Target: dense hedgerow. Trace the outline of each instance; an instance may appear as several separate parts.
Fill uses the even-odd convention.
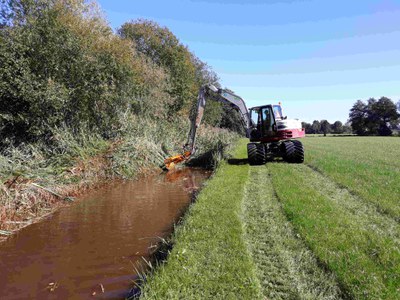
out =
[[[54,128],[64,127],[74,132],[79,130],[83,125],[87,128],[107,139],[115,137],[129,114],[134,114],[154,118],[173,120],[176,115],[188,115],[200,86],[205,83],[216,82],[218,78],[207,66],[196,57],[166,28],[162,28],[152,21],[139,20],[124,24],[116,35],[111,29],[95,3],[82,0],[2,0],[1,6],[0,55],[0,132],[0,147],[4,149],[8,145],[29,142],[43,141],[51,143]],[[219,125],[222,111],[219,104],[211,104],[205,121],[213,125]]]

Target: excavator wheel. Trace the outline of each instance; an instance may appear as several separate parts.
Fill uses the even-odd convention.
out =
[[[258,143],[257,146],[257,156],[258,164],[261,165],[265,164],[266,162],[266,153],[264,144]]]
[[[297,140],[288,140],[290,141],[286,141],[282,142],[281,146],[282,156],[285,161],[291,163],[303,163],[304,161],[304,150],[303,146],[301,142]]]
[[[248,157],[248,161],[250,165],[260,165],[265,164],[266,160],[265,148],[263,144],[259,143],[248,143],[247,145]]]
[[[293,145],[294,143],[295,150],[293,156],[293,163],[303,163],[304,161],[304,149],[303,145],[300,141],[296,140],[292,140]]]
[[[255,143],[248,143],[247,145],[248,161],[250,165],[256,165],[257,160],[256,155],[257,157],[257,144]]]
[[[289,141],[283,141],[281,145],[282,158],[287,162],[292,163],[293,161],[294,154],[295,150],[295,147],[292,141],[288,140]]]

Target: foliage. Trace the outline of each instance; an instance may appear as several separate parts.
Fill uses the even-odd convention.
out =
[[[242,135],[245,135],[245,131],[242,118],[239,112],[227,106],[223,106],[223,113],[220,124],[221,127],[230,129]]]
[[[320,123],[320,128],[322,129],[320,129],[324,135],[325,137],[328,132],[329,134],[331,130],[331,126],[330,123],[326,120],[322,120]]]
[[[311,126],[312,129],[314,133],[319,133],[321,129],[321,125],[319,121],[318,120],[314,120]]]
[[[154,21],[140,19],[123,24],[119,29],[118,33],[122,38],[133,42],[137,51],[145,55],[152,63],[163,68],[170,77],[170,84],[167,91],[173,100],[165,107],[161,107],[158,109],[167,109],[171,120],[177,114],[186,115],[193,114],[193,109],[197,99],[197,94],[201,86],[207,84],[214,84],[219,87],[217,76],[206,63],[203,62],[187,49],[168,28],[162,27]],[[208,124],[214,126],[219,126],[221,120],[222,108],[220,103],[210,101],[207,103],[204,121]]]
[[[338,134],[345,134],[343,133],[350,134],[351,132],[351,127],[347,123],[343,125],[344,124],[340,121],[336,121],[332,124],[330,124],[327,120],[323,120],[319,121],[318,120],[314,120],[313,124],[308,123],[306,122],[302,122],[302,126],[305,130],[306,135],[307,134],[324,134],[325,136],[329,133]]]
[[[355,103],[350,111],[349,118],[351,121],[351,125],[353,129],[354,132],[359,135],[365,135],[366,133],[367,128],[366,127],[368,118],[368,114],[367,105],[360,100],[356,100],[358,101]]]
[[[109,176],[133,177],[142,170],[160,165],[165,157],[181,152],[189,125],[187,119],[190,108],[197,98],[198,88],[203,84],[218,81],[217,76],[209,67],[183,46],[169,30],[149,21],[136,21],[140,33],[154,38],[145,51],[136,40],[115,34],[94,2],[82,0],[0,0],[0,179],[18,185],[14,178],[23,183],[28,180],[58,189],[60,193],[91,185]],[[33,209],[52,204],[35,192],[10,193],[9,187],[2,186],[0,190],[0,213],[7,211],[5,221],[17,215],[19,198],[29,199],[24,217],[39,213]],[[219,151],[237,137],[233,133],[204,126],[199,132],[198,148],[215,156],[210,165],[214,166],[219,158]],[[220,124],[222,107],[215,103],[207,106],[206,121],[215,126]]]
[[[101,34],[108,43],[113,42],[112,32],[98,17],[95,12],[88,12],[82,1],[33,1],[8,1],[14,13],[12,20],[13,26],[7,26],[1,32],[0,59],[1,77],[0,81],[2,102],[0,127],[2,136],[12,138],[16,141],[34,141],[40,138],[49,139],[52,134],[51,129],[65,124],[71,128],[78,128],[83,121],[90,129],[96,130],[106,136],[111,135],[111,129],[119,125],[118,117],[127,107],[129,103],[128,95],[134,92],[132,81],[133,72],[129,67],[118,59],[111,49],[98,47],[95,49],[86,36],[81,36],[69,24],[79,25],[82,31],[90,32],[93,41]]]
[[[340,121],[336,121],[331,125],[331,129],[333,133],[335,133],[340,134],[344,132],[343,123]]]
[[[196,95],[199,87],[196,83],[196,71],[195,66],[192,62],[190,53],[186,47],[182,45],[173,33],[169,29],[161,27],[156,22],[145,20],[137,20],[137,21],[126,23],[122,25],[118,32],[122,38],[132,40],[137,50],[143,54],[156,64],[165,68],[171,76],[171,85],[168,91],[171,96],[174,100],[170,108],[170,112],[177,112],[184,108],[188,111],[190,107],[191,101]]]
[[[349,118],[353,131],[359,135],[376,135],[387,136],[392,134],[392,129],[396,127],[400,119],[400,115],[397,111],[395,103],[390,99],[386,97],[382,97],[378,100],[371,98],[365,103],[359,99],[350,110]]]
[[[76,132],[83,126],[89,130],[100,134],[107,139],[116,137],[130,113],[158,119],[172,118],[177,114],[188,115],[191,106],[196,100],[197,92],[200,85],[218,80],[216,74],[185,47],[178,40],[169,30],[149,21],[139,21],[125,24],[119,33],[124,36],[131,34],[129,39],[115,35],[94,3],[81,0],[2,0],[0,42],[0,96],[2,103],[0,110],[0,148],[24,142],[51,141],[54,128],[65,126]],[[221,105],[213,103],[209,105],[205,121],[213,125],[219,125],[221,117]],[[146,44],[140,37],[141,35],[151,39]]]

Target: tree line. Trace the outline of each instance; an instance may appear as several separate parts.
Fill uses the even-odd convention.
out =
[[[65,128],[75,133],[83,128],[89,132],[98,133],[106,139],[114,137],[125,124],[131,114],[144,116],[154,120],[160,119],[172,122],[178,117],[188,116],[195,100],[200,86],[207,83],[218,84],[218,77],[209,66],[193,54],[169,29],[147,20],[136,20],[125,23],[115,33],[110,27],[95,2],[80,0],[0,0],[0,150],[8,145],[41,141],[48,143],[54,141],[54,128]],[[211,103],[206,107],[205,122],[215,126],[229,124],[230,117],[220,104]]]
[[[306,122],[302,122],[302,126],[305,130],[306,134],[323,134],[325,135],[329,133],[340,134],[348,133],[346,134],[348,134],[352,132],[352,128],[348,123],[344,124],[340,121],[336,121],[332,124],[331,124],[326,120],[314,120],[312,124]]]
[[[358,135],[374,135],[387,136],[392,135],[394,130],[400,131],[400,99],[396,105],[390,98],[382,97],[380,99],[370,98],[365,102],[361,100],[357,100],[351,108],[348,121],[344,124],[340,121],[336,121],[331,124],[326,120],[314,120],[313,123],[302,122],[302,126],[305,130],[306,134],[323,134],[325,135],[329,133],[338,134],[349,134],[354,133]]]

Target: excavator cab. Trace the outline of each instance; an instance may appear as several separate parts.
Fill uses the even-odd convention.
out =
[[[275,112],[276,108],[271,105],[265,105],[267,106],[254,107],[250,109],[250,115],[253,129],[250,133],[250,141],[259,141],[263,137],[272,137],[276,135],[277,128],[276,121],[276,114]],[[281,110],[278,111],[281,113]],[[281,118],[281,115],[278,116]]]

